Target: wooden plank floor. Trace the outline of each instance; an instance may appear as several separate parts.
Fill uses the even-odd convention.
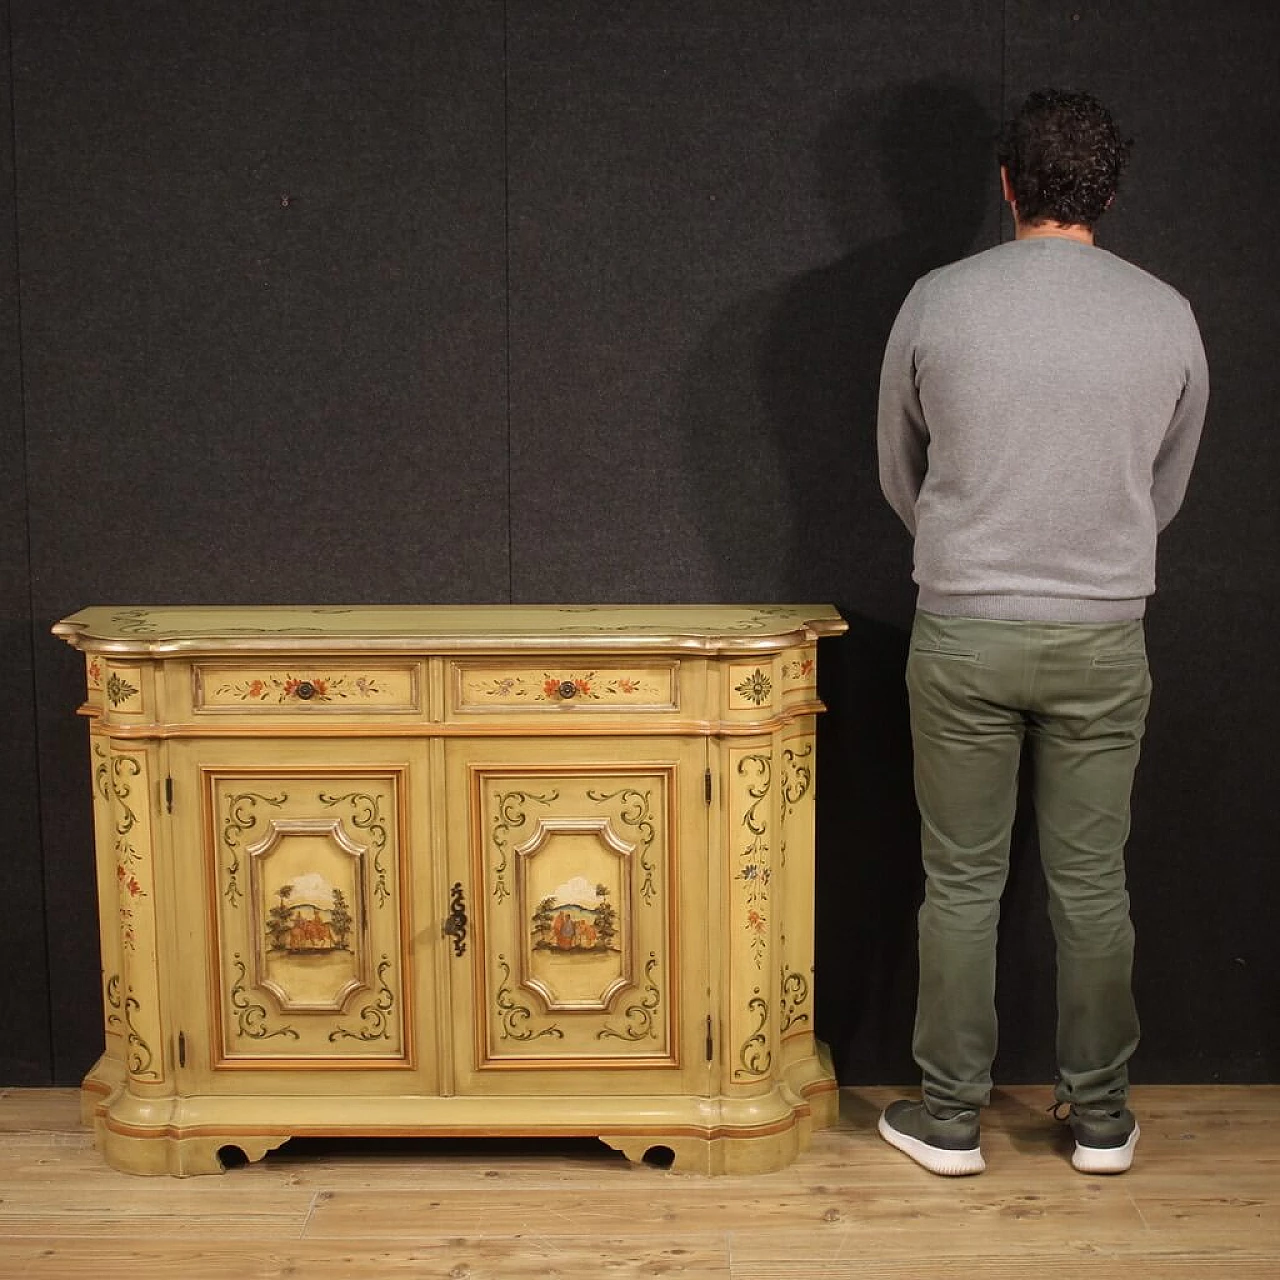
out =
[[[920,1170],[874,1135],[875,1118],[894,1090],[843,1089],[842,1118],[791,1167],[773,1175],[715,1179],[632,1165],[595,1143],[294,1143],[260,1163],[202,1179],[140,1178],[113,1172],[99,1160],[79,1122],[75,1090],[0,1091],[0,1277],[165,1280],[400,1277],[487,1280],[652,1276],[744,1280],[989,1277],[993,1280],[1158,1280],[1162,1277],[1280,1278],[1280,1086],[1257,1087],[1150,1087],[1134,1091],[1143,1131],[1134,1170],[1120,1178],[1085,1177],[1071,1170],[1063,1133],[1046,1112],[1049,1088],[1019,1087],[1000,1092],[983,1120],[988,1173],[976,1178],[943,1180]]]

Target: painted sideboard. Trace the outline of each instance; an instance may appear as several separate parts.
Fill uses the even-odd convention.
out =
[[[836,1080],[813,1027],[814,805],[817,640],[846,629],[834,608],[819,606],[85,608],[53,629],[84,654],[101,930],[105,1050],[84,1081],[85,1116],[108,1163],[136,1174],[220,1172],[227,1147],[255,1160],[293,1136],[595,1136],[636,1160],[669,1152],[677,1169],[726,1174],[784,1167],[837,1112]]]

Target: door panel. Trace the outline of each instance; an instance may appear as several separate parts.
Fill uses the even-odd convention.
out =
[[[706,972],[701,950],[683,954],[690,923],[705,911],[706,806],[702,794],[705,749],[701,741],[614,742],[603,753],[594,741],[518,741],[449,744],[450,850],[466,850],[457,878],[469,887],[471,941],[467,963],[454,967],[454,1001],[474,1034],[455,1040],[455,1065],[461,1090],[514,1091],[543,1087],[532,1077],[543,1068],[558,1072],[558,1092],[577,1091],[569,1072],[643,1071],[645,1090],[664,1089],[663,1072],[675,1082],[706,1070],[705,1053],[695,1051],[693,1027],[705,1016],[705,979],[699,988],[689,975]]]
[[[240,1071],[306,1071],[308,1092],[344,1086],[326,1081],[326,1071],[392,1070],[402,1088],[402,1071],[416,1067],[419,1056],[415,1027],[432,984],[418,980],[414,969],[432,960],[412,955],[414,877],[424,878],[426,850],[414,848],[425,793],[418,747],[400,748],[404,758],[388,760],[385,744],[336,740],[320,744],[256,740],[251,744],[221,743],[174,747],[179,790],[195,792],[195,804],[179,803],[175,823],[200,822],[199,836],[179,835],[180,848],[200,850],[200,866],[178,865],[180,900],[202,924],[198,937],[188,939],[205,955],[204,991],[190,993],[206,1010],[196,1061],[207,1082],[222,1078],[227,1089],[241,1087],[229,1076]]]

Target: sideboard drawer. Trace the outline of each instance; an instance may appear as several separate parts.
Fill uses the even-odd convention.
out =
[[[674,713],[680,709],[679,660],[648,662],[640,660],[608,665],[574,660],[533,665],[483,661],[452,661],[448,685],[452,711],[463,714],[504,713],[556,714],[572,711]]]
[[[249,713],[288,714],[419,713],[423,710],[420,665],[416,663],[387,664],[372,662],[359,663],[329,662],[322,659],[285,664],[269,662],[229,665],[196,663],[192,668],[194,712],[232,715]]]

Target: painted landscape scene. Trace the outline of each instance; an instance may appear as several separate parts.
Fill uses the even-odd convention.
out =
[[[610,888],[580,875],[572,878],[539,901],[531,921],[533,950],[572,955],[610,953],[619,951],[617,912],[612,902]]]
[[[331,886],[319,874],[308,874],[277,888],[275,894],[277,900],[267,914],[266,931],[271,951],[295,956],[322,954],[350,950],[350,939],[354,923],[349,904],[341,889]]]

